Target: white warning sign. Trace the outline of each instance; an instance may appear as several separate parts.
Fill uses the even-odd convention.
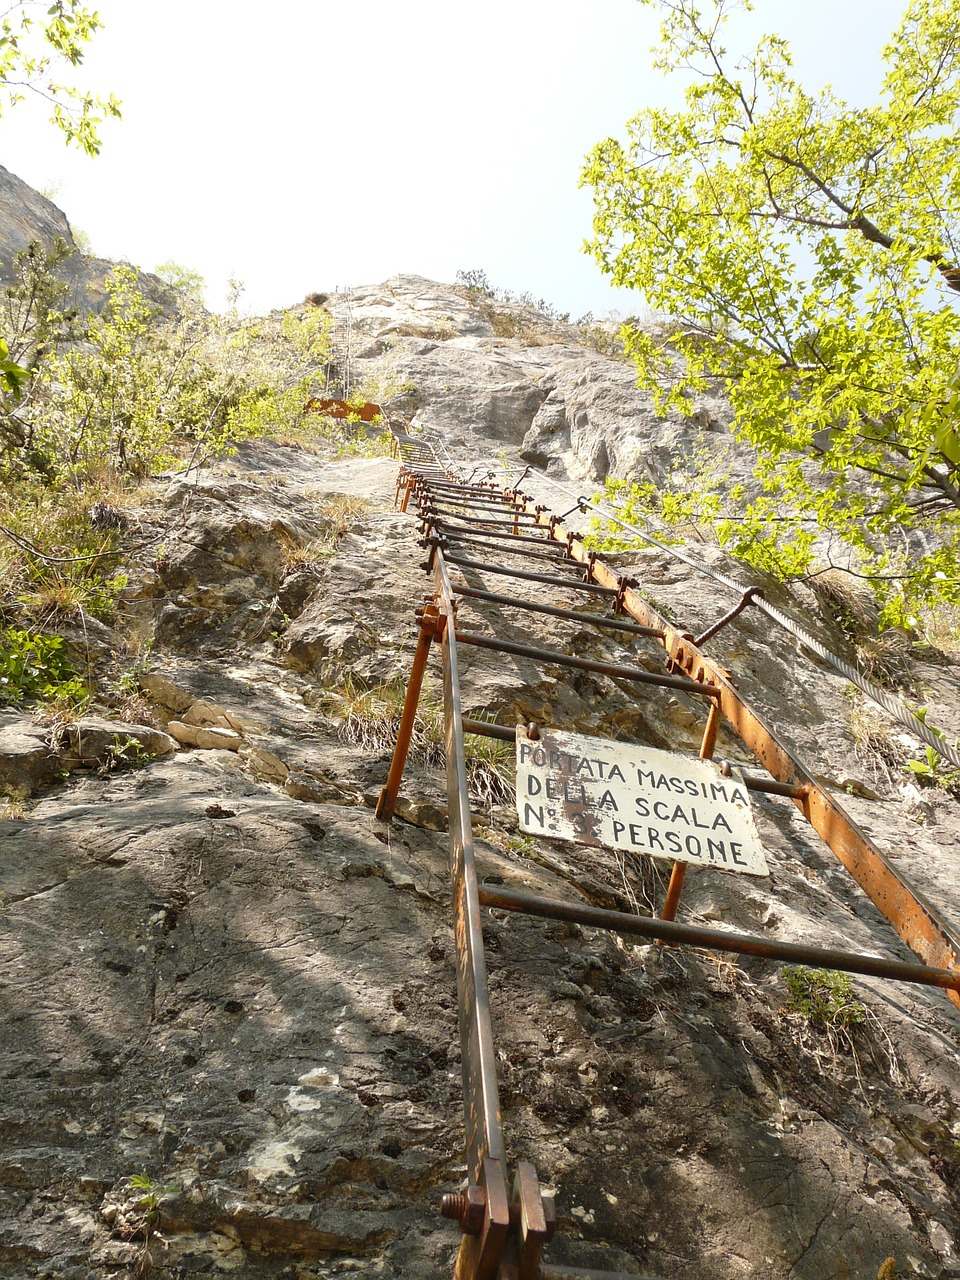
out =
[[[741,773],[734,769],[727,777],[715,762],[650,748],[556,731],[544,731],[537,741],[517,730],[517,806],[522,832],[760,876],[769,874]]]

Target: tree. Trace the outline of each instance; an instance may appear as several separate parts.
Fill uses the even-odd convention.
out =
[[[55,77],[57,66],[66,63],[75,68],[82,63],[85,46],[102,24],[96,12],[89,10],[78,0],[56,0],[48,7],[26,0],[15,0],[0,17],[0,114],[25,98],[27,91],[44,99],[54,108],[51,120],[63,133],[67,141],[74,143],[93,156],[101,150],[98,127],[106,117],[120,117],[120,103],[112,94],[105,100],[75,87],[60,83]],[[39,20],[34,16],[37,11],[44,13]]]
[[[789,47],[778,36],[765,36],[750,57],[734,61],[722,45],[722,28],[737,5],[728,0],[705,0],[703,13],[689,0],[658,0],[665,14],[658,68],[690,75],[684,110],[645,109],[629,122],[626,143],[607,138],[590,153],[582,181],[594,189],[596,209],[590,250],[616,283],[639,289],[670,322],[658,332],[632,328],[624,337],[644,385],[665,405],[690,412],[692,395],[719,381],[734,407],[734,431],[756,447],[758,488],[734,520],[729,505],[718,504],[718,535],[740,554],[775,567],[780,547],[792,547],[792,569],[810,567],[822,532],[838,533],[850,547],[847,565],[869,575],[885,600],[888,620],[904,621],[923,600],[960,601],[960,174],[955,157],[960,116],[960,0],[913,0],[883,54],[887,70],[878,105],[854,109],[827,91],[814,98],[792,77]]]
[[[200,273],[172,260],[157,265],[154,269],[154,274],[163,281],[198,302],[203,303],[205,287],[205,281]]]
[[[63,133],[67,142],[76,144],[92,156],[100,152],[98,127],[107,116],[120,117],[120,103],[112,94],[105,100],[53,79],[53,68],[64,61],[76,68],[82,61],[86,44],[101,25],[98,15],[84,7],[79,0],[55,0],[38,22],[33,12],[44,8],[30,0],[14,0],[0,16],[0,116],[23,99],[28,91],[48,101],[54,110],[51,120]],[[32,371],[11,358],[10,339],[0,337],[0,440],[2,444]]]

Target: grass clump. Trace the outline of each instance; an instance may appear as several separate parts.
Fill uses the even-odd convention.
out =
[[[322,706],[339,720],[338,736],[372,754],[385,753],[392,750],[397,740],[406,692],[406,683],[400,678],[366,687],[347,675],[338,689],[326,691]],[[463,738],[469,793],[473,800],[486,807],[510,802],[513,798],[515,783],[514,749],[509,742],[469,733]],[[443,708],[433,697],[426,693],[419,701],[411,742],[410,759],[422,765],[435,768],[445,762],[445,734]]]

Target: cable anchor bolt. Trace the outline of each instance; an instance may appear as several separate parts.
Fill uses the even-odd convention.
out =
[[[736,619],[753,600],[758,598],[764,599],[762,588],[754,586],[746,589],[737,604],[724,615],[714,624],[693,641],[694,645],[699,648],[716,635],[726,625]]]

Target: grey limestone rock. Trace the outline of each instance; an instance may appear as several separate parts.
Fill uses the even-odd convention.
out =
[[[177,742],[171,735],[153,727],[110,720],[95,716],[83,716],[64,725],[58,732],[58,748],[63,766],[68,769],[102,767],[141,762],[144,757],[162,757],[176,750]]]
[[[0,712],[0,795],[4,795],[24,798],[34,793],[53,778],[61,766],[49,742],[49,731],[34,723],[30,717],[14,712]]]
[[[66,216],[54,203],[0,165],[0,283],[10,283],[12,279],[11,264],[13,256],[36,240],[46,247],[58,236],[76,250],[61,267],[61,276],[71,287],[71,304],[85,311],[99,311],[108,297],[105,281],[116,263],[79,253],[76,248],[71,228]],[[153,274],[137,270],[138,284],[145,297],[163,310],[172,313],[177,309],[177,292]]]

